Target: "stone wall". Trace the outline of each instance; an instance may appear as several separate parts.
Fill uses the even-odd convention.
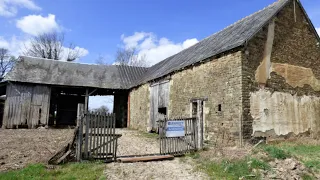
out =
[[[241,61],[242,55],[241,50],[237,52],[228,54],[200,65],[190,68],[174,74],[171,76],[170,85],[170,96],[168,113],[170,118],[182,116],[185,117],[190,117],[191,113],[191,108],[190,99],[195,98],[208,98],[208,100],[204,102],[204,113],[205,139],[209,140],[211,143],[215,143],[227,145],[234,145],[238,143],[241,112]],[[221,106],[221,113],[218,110],[219,103]]]
[[[296,19],[294,15],[294,8],[293,3],[289,3],[281,12],[248,43],[246,50],[244,51],[243,70],[243,130],[244,138],[249,139],[252,135],[268,137],[307,134],[318,135],[320,128],[320,91],[320,52],[319,43],[312,29],[303,13],[302,9],[296,3]],[[274,21],[274,27],[271,26]]]
[[[130,95],[130,120],[128,127],[145,131],[147,130],[148,125],[150,118],[150,97],[149,84],[145,84],[143,85],[138,87],[131,90]]]

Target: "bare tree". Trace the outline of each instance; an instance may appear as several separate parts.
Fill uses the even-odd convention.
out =
[[[108,107],[104,105],[103,105],[100,107],[92,110],[93,112],[104,113],[109,113],[110,111]]]
[[[15,61],[15,57],[10,55],[8,49],[4,48],[0,48],[0,81],[2,81],[5,75],[12,67]]]
[[[64,34],[62,33],[53,32],[51,33],[47,33],[41,34],[32,38],[30,44],[25,44],[25,48],[23,54],[29,56],[37,57],[56,60],[60,60],[64,58],[68,61],[73,61],[82,56],[82,52],[80,52],[80,49],[75,47],[75,45],[71,43],[70,44],[67,48],[64,48]]]
[[[108,65],[108,64],[105,57],[101,55],[99,55],[97,59],[95,61],[96,64],[103,65]]]
[[[121,48],[117,50],[116,55],[115,63],[116,63],[120,65],[139,66],[143,67],[147,66],[146,57],[145,55],[139,56],[136,51],[136,48]]]

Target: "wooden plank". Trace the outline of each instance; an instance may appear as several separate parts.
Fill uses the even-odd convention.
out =
[[[72,152],[72,150],[68,150],[62,157],[58,159],[56,163],[59,164]]]
[[[142,162],[154,161],[165,160],[170,160],[174,159],[174,156],[172,155],[159,155],[157,156],[151,156],[139,157],[123,158],[118,158],[117,160],[120,162],[125,163]]]
[[[107,144],[112,143],[110,142],[116,141],[116,139],[121,137],[123,135],[117,134],[113,135],[109,135],[110,139],[111,140],[107,141],[106,142],[99,145],[90,151],[92,151],[92,152],[102,148],[103,147]],[[98,154],[101,153],[99,154],[104,154],[99,152]],[[113,154],[111,153],[106,153],[109,154]]]
[[[93,124],[92,131],[93,129],[93,134],[96,134],[96,128],[97,124],[96,119],[96,114],[93,114],[92,119],[93,117],[92,122],[93,120]],[[94,149],[96,146],[96,137],[93,137],[93,144],[92,148]],[[95,151],[92,151],[93,154],[95,154]]]
[[[88,150],[89,156],[91,156],[92,142],[92,137],[93,139],[92,133],[93,135],[92,128],[93,122],[92,118],[93,118],[92,114],[88,112],[89,120],[89,146]]]
[[[111,115],[109,112],[107,115],[107,134],[110,135],[111,133]],[[106,146],[107,150],[107,153],[111,153],[111,144],[112,143],[107,143],[107,148]],[[110,138],[111,137],[107,136],[107,141],[109,142]]]
[[[81,161],[82,159],[82,146],[83,134],[82,129],[83,131],[83,126],[81,125],[83,125],[82,121],[83,123],[83,119],[82,117],[79,121],[79,125],[78,127],[77,125],[78,129],[77,144],[75,145],[77,145],[76,158],[77,161]]]
[[[116,120],[116,116],[117,115],[113,114],[113,121],[112,134],[115,134]],[[116,144],[117,146],[116,142],[118,141],[113,141],[112,145],[113,143],[113,152],[112,152],[114,155],[114,159],[116,162],[116,155],[115,157],[116,151]]]
[[[98,121],[99,119],[99,130],[98,128],[99,132],[99,136],[98,139],[99,137],[98,141],[99,139],[98,143],[98,147],[101,146],[102,143],[102,138],[104,138],[102,135],[102,116],[100,112],[98,115],[99,116]],[[102,152],[102,148],[100,147],[98,150],[98,154],[101,154]],[[100,156],[99,156],[100,158],[102,157]]]
[[[88,144],[89,128],[89,113],[87,113],[85,119],[85,136],[84,151],[84,158],[87,159],[88,159],[88,148],[89,144]]]
[[[44,86],[43,93],[42,109],[41,118],[41,123],[47,125],[48,125],[49,120],[50,108],[50,104],[51,88],[48,86]]]
[[[159,86],[158,85],[150,87],[150,118],[149,126],[150,130],[156,128],[156,122],[158,119],[158,92]]]
[[[101,152],[106,153],[107,153],[106,150],[106,144],[105,146],[106,142],[106,114],[103,114],[103,135],[104,133],[103,142],[104,145],[103,146],[103,151]]]

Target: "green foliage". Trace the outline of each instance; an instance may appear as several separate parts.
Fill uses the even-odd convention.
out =
[[[190,153],[185,156],[190,157],[193,159],[199,159],[200,158],[200,154],[197,152],[192,152]]]
[[[263,161],[253,158],[251,160],[251,167],[255,169],[270,170],[270,168],[271,168],[269,164]]]
[[[290,154],[279,148],[275,146],[267,146],[263,148],[265,149],[264,150],[272,157],[278,159],[285,159],[291,156],[290,155]]]
[[[305,161],[316,160],[316,159],[320,160],[320,146],[318,145],[311,145],[295,144],[291,144],[287,143],[282,145],[281,144],[281,148],[293,155],[297,157],[303,161]]]
[[[256,159],[252,158],[245,158],[245,159],[229,161],[231,160],[224,160],[220,162],[209,161],[202,164],[201,167],[211,178],[216,179],[232,179],[230,180],[236,179],[234,180],[241,178],[241,177],[245,177],[245,179],[260,179],[260,174],[257,174],[259,173],[253,171],[253,169],[261,169],[263,170],[270,169],[270,166],[266,163]]]
[[[307,167],[313,169],[320,170],[320,161],[318,160],[309,160],[311,161],[306,161],[305,164]]]
[[[59,167],[55,169],[48,169],[42,164],[33,164],[26,167],[20,170],[5,172],[0,174],[0,180],[40,180],[45,179],[43,180],[60,179],[72,180],[81,179],[100,179],[105,178],[103,175],[104,165],[101,163],[69,163],[71,164],[66,164]]]
[[[160,136],[156,133],[152,133],[144,132],[141,131],[139,134],[144,137],[147,138],[155,139],[159,137]]]
[[[314,178],[307,174],[302,174],[301,177],[303,180],[314,180]]]
[[[293,143],[283,143],[279,145],[280,148],[287,152],[291,154],[298,159],[304,163],[308,168],[318,171],[320,170],[320,146],[318,145],[299,144]]]

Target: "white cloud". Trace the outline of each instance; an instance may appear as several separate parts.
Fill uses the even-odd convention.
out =
[[[9,43],[2,37],[0,37],[0,48],[8,48],[9,47]]]
[[[18,10],[18,8],[26,8],[32,10],[41,10],[41,8],[35,4],[32,0],[0,0],[0,16],[11,17],[15,16],[17,14]]]
[[[138,56],[146,56],[148,66],[149,65],[153,65],[164,59],[177,53],[197,43],[199,41],[195,38],[189,39],[186,40],[181,43],[175,43],[164,37],[158,39],[155,34],[151,33],[139,32],[135,32],[133,35],[129,36],[122,35],[121,38],[125,48],[136,47],[138,51]]]
[[[316,28],[316,30],[320,36],[320,27],[318,28]]]
[[[14,36],[8,39],[4,39],[6,38],[0,36],[0,48],[5,48],[9,50],[10,54],[11,54],[17,57],[23,54],[24,49],[31,46],[30,39],[27,37],[21,38]],[[80,56],[79,58],[83,57],[89,54],[89,52],[87,49],[77,46],[72,50],[70,48],[66,47],[63,46],[63,51],[61,55],[61,60],[65,61],[67,58],[67,53],[68,55],[69,51],[73,51],[80,54]]]
[[[142,32],[135,32],[134,35],[130,36],[126,36],[123,34],[122,33],[121,38],[123,42],[124,43],[126,48],[129,48],[136,47],[141,40],[142,40],[146,37],[151,35],[153,35],[148,33]]]
[[[48,14],[47,18],[40,15],[29,15],[22,18],[17,21],[16,26],[16,27],[20,29],[24,32],[28,34],[35,35],[41,34],[43,33],[47,33],[60,30],[60,26],[58,24],[55,19],[55,15],[51,14]]]
[[[76,46],[74,49],[66,48],[68,47],[63,47],[63,52],[61,56],[61,60],[66,61],[68,57],[68,55],[69,53],[74,54],[72,53],[79,54],[79,58],[83,57],[89,54],[89,51],[87,49],[80,47]]]
[[[22,39],[15,36],[10,37],[12,38],[6,39],[4,37],[0,37],[0,48],[5,48],[9,50],[10,54],[15,56],[17,57],[22,54],[23,49],[25,45],[28,45],[29,41],[26,39]]]

